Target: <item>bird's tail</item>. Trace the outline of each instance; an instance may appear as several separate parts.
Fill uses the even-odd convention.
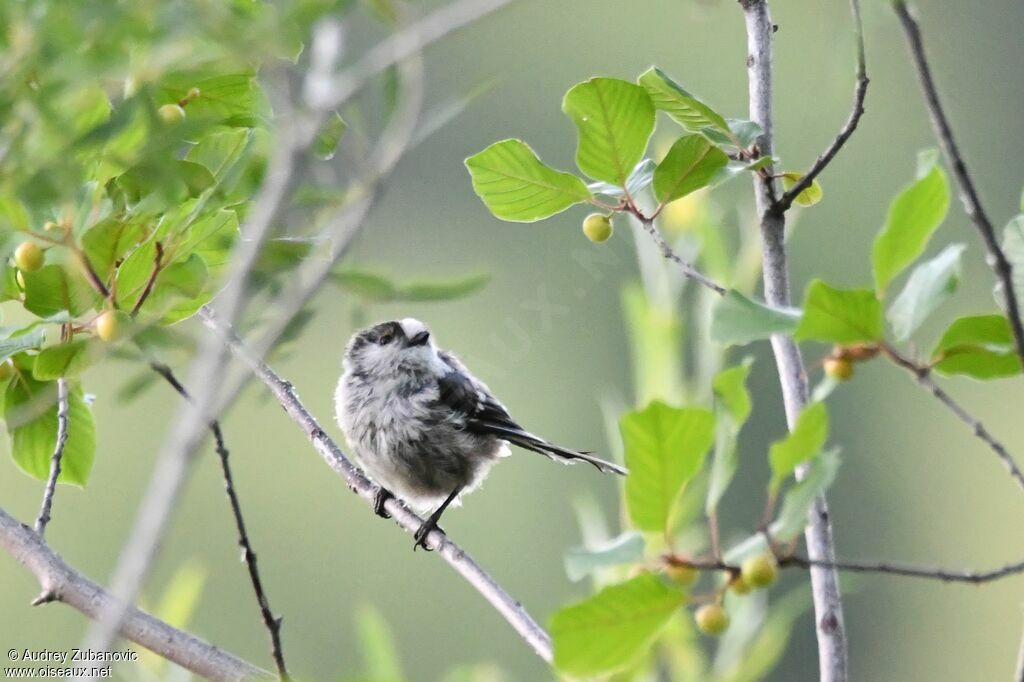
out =
[[[492,426],[492,431],[500,437],[520,447],[546,456],[552,459],[568,464],[583,461],[588,463],[604,473],[612,473],[624,476],[628,474],[628,469],[617,464],[600,459],[587,452],[571,450],[548,442],[528,432],[516,429]]]

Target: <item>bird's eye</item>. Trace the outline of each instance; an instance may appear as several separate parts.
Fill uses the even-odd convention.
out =
[[[393,335],[389,333],[386,333],[379,336],[377,341],[379,345],[383,346],[388,344],[393,340]]]

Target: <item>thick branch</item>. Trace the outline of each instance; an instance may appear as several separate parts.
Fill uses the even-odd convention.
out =
[[[770,158],[773,154],[772,72],[773,46],[773,25],[766,0],[740,0],[745,17],[748,48],[747,61],[751,119],[760,125],[763,132],[757,143],[761,153]],[[847,651],[842,605],[837,573],[834,569],[818,568],[810,572],[816,616],[820,679],[824,682],[844,682],[847,678]],[[790,305],[787,257],[785,247],[785,214],[776,209],[777,187],[770,166],[764,175],[754,174],[755,197],[761,225],[765,298],[770,306],[783,307]],[[776,334],[771,341],[779,373],[788,424],[791,430],[809,398],[806,372],[798,346],[791,338]],[[827,501],[822,494],[814,502],[805,531],[805,540],[810,558],[821,561],[834,561],[834,545]],[[796,474],[799,479],[806,475],[806,467],[799,467]]]
[[[926,55],[919,26],[905,0],[893,0],[893,6],[904,30],[924,94],[933,128],[947,162],[950,166],[957,183],[961,200],[967,215],[974,223],[985,245],[989,255],[988,260],[1002,286],[1007,315],[1014,337],[1018,354],[1024,362],[1024,324],[1013,280],[1012,265],[1000,245],[995,229],[983,207],[979,195],[954,137],[953,132],[939,97]]]
[[[51,459],[50,471],[45,488],[40,511],[35,523],[35,531],[42,537],[45,533],[46,526],[51,519],[51,509],[58,478],[61,472],[62,458],[68,437],[69,417],[69,393],[67,379],[61,377],[57,382],[57,432],[55,446]]]
[[[869,83],[866,68],[863,27],[859,0],[850,0],[851,10],[856,47],[856,79],[852,107],[847,120],[832,143],[817,159],[803,177],[780,198],[778,208],[783,212],[788,210],[798,195],[809,187],[816,178],[830,163],[854,132],[864,112],[864,103]]]
[[[93,619],[97,619],[110,608],[113,596],[71,567],[45,543],[41,537],[0,508],[0,545],[17,561],[31,571],[40,583],[43,593],[32,603],[41,604],[59,600]],[[118,632],[125,638],[198,675],[211,680],[234,681],[272,678],[269,673],[192,635],[176,629],[139,609],[129,608]]]
[[[232,331],[223,327],[205,307],[199,314],[214,335],[228,345],[232,351],[272,392],[286,412],[301,428],[321,456],[334,471],[344,479],[350,488],[372,506],[378,488],[348,459],[337,445],[322,429],[317,421],[306,409],[298,398],[291,384],[280,377],[266,364],[253,356]],[[427,538],[427,546],[436,551],[491,604],[542,659],[549,663],[553,660],[550,637],[519,603],[515,600],[463,550],[440,531],[434,529]],[[411,534],[416,532],[424,521],[397,499],[391,497],[384,506],[398,525]]]
[[[920,365],[901,355],[898,351],[885,343],[881,350],[897,365],[907,370],[915,376],[917,382],[948,408],[957,418],[968,426],[974,435],[985,443],[991,449],[1007,468],[1008,472],[1021,488],[1024,489],[1024,475],[1012,456],[1003,444],[995,438],[979,420],[974,417],[932,379],[930,367]]]
[[[219,421],[215,420],[210,423],[210,429],[215,441],[215,449],[220,459],[225,488],[230,504],[238,535],[238,543],[242,551],[242,557],[245,561],[264,625],[269,635],[271,644],[271,654],[281,680],[286,681],[290,679],[284,659],[280,633],[283,619],[273,615],[257,566],[257,556],[249,539],[229,462],[229,454]],[[151,367],[186,400],[191,400],[189,394],[168,366],[157,362],[152,362]]]

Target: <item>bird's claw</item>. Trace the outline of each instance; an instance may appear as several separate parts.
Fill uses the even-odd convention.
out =
[[[377,489],[374,498],[374,513],[378,516],[385,519],[392,518],[385,508],[386,502],[394,497],[392,493],[383,487],[382,486]]]
[[[417,548],[421,547],[426,551],[433,551],[433,549],[427,545],[427,538],[432,531],[436,530],[443,534],[444,530],[437,524],[437,520],[431,517],[424,521],[414,534],[415,543],[413,548],[415,552]]]

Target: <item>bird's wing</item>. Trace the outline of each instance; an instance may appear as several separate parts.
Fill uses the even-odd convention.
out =
[[[563,462],[586,461],[603,472],[625,475],[628,471],[619,465],[596,458],[589,453],[571,450],[551,443],[528,432],[515,422],[505,407],[494,397],[483,383],[473,378],[458,359],[441,350],[438,354],[450,370],[438,379],[439,402],[447,408],[464,414],[466,418],[466,429],[474,433],[490,435],[515,444],[523,448]]]

